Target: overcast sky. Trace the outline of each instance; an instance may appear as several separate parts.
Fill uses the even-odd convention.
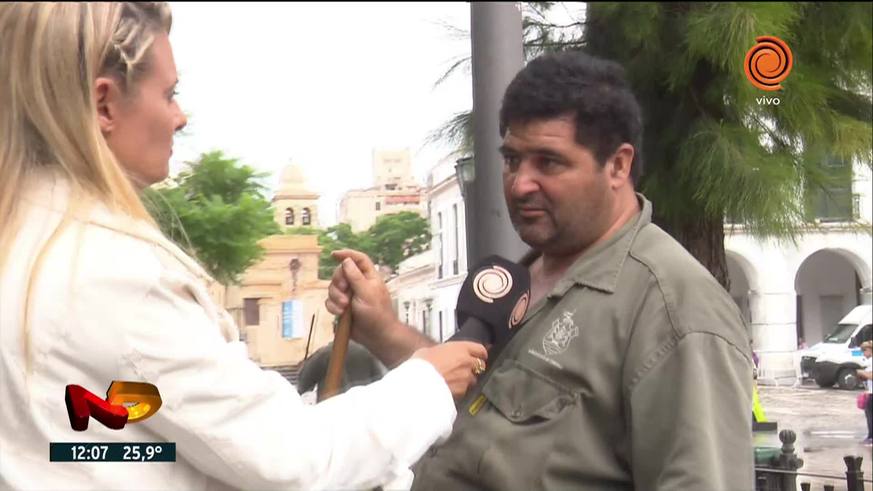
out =
[[[463,2],[441,3],[172,3],[173,25],[170,37],[180,78],[178,101],[189,117],[188,128],[176,138],[170,172],[177,172],[185,161],[194,160],[202,152],[219,149],[249,165],[273,175],[265,181],[273,189],[283,168],[292,161],[303,166],[310,188],[322,195],[319,205],[322,226],[334,224],[338,200],[345,190],[372,185],[372,151],[377,148],[410,148],[415,174],[423,184],[428,170],[453,149],[444,145],[425,145],[426,136],[455,113],[472,107],[471,79],[468,72],[461,72],[434,89],[434,83],[456,58],[470,54],[469,39],[454,34],[446,25],[469,30],[470,4]]]

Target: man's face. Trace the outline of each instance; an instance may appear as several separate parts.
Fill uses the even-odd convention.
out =
[[[609,212],[612,208],[614,199],[607,174],[588,148],[577,143],[575,137],[576,125],[573,116],[563,116],[557,118],[510,124],[500,150],[504,157],[503,177],[504,193],[512,223],[522,240],[535,249],[552,254],[571,254],[585,249],[598,239],[610,226]]]

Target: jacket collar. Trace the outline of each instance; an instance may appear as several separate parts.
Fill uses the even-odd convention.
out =
[[[548,296],[553,297],[563,296],[573,286],[578,284],[609,293],[614,293],[621,270],[629,254],[630,249],[640,229],[651,223],[652,209],[651,202],[640,193],[635,193],[641,206],[641,211],[624,225],[608,240],[585,252],[575,261],[564,275],[557,283]],[[540,255],[540,251],[530,250],[521,260],[522,264],[529,265]]]
[[[70,217],[76,221],[97,226],[152,243],[172,256],[193,274],[210,285],[215,281],[201,265],[169,239],[156,227],[146,221],[134,219],[129,216],[113,211],[103,203],[97,201],[84,205]],[[34,173],[34,184],[24,195],[23,200],[34,206],[46,208],[63,215],[69,212],[71,204],[71,185],[62,172],[49,169],[42,169]]]

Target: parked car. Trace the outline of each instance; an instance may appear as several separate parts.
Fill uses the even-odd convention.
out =
[[[863,356],[860,346],[861,342],[873,338],[873,328],[871,328],[871,318],[873,318],[873,305],[863,305],[854,308],[841,320],[833,331],[821,342],[801,352],[801,374],[803,378],[811,378],[821,387],[832,387],[835,383],[842,389],[850,390],[860,386],[861,382],[855,371],[862,367]]]

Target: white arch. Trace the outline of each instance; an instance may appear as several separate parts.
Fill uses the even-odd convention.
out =
[[[860,280],[862,288],[869,290],[871,287],[871,282],[873,274],[871,270],[871,265],[866,262],[865,259],[855,252],[845,248],[839,247],[824,247],[812,251],[799,259],[792,267],[795,286],[802,267],[815,254],[826,251],[834,253],[847,260],[852,266]]]
[[[744,274],[749,285],[749,289],[753,291],[758,291],[760,288],[758,270],[748,258],[743,253],[731,249],[725,248],[726,258],[735,262],[740,268]]]

